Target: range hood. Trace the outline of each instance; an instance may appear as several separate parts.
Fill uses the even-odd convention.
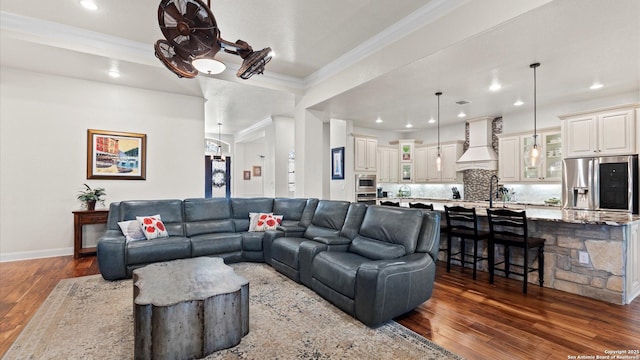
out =
[[[468,121],[469,125],[469,149],[457,160],[457,171],[472,169],[493,170],[498,170],[498,157],[492,147],[492,123],[493,117],[484,117],[473,119]]]

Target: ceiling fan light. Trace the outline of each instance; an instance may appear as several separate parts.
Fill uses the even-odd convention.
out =
[[[192,61],[192,64],[198,72],[209,75],[213,75],[218,74],[223,72],[226,68],[225,64],[215,59],[208,57],[200,57],[202,58],[197,58]]]

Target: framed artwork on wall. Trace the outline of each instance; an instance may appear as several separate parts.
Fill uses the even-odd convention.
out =
[[[135,180],[146,180],[146,134],[88,129],[87,134],[87,179]]]
[[[256,177],[261,177],[261,166],[253,166],[252,168],[253,176]]]
[[[251,180],[251,171],[247,170],[246,170],[244,171],[243,172],[243,179],[246,180]]]
[[[332,168],[331,169],[331,180],[337,180],[344,179],[344,155],[345,147],[335,148],[331,149]]]

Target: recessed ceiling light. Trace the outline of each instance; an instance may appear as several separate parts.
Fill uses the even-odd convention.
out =
[[[596,83],[593,83],[590,87],[591,90],[595,90],[599,89],[603,87],[603,84],[598,82],[594,82]]]
[[[119,78],[121,76],[118,70],[112,69],[110,71],[109,69],[108,75],[113,78]]]
[[[521,106],[525,103],[522,102],[524,101],[519,100],[515,101],[513,105],[516,106]]]
[[[410,124],[408,124],[404,127],[408,128],[412,128],[413,126],[413,125],[409,123]]]
[[[374,122],[378,123],[382,123],[384,121],[380,118],[376,118],[378,119]]]
[[[492,91],[497,91],[501,89],[501,84],[497,82],[493,82],[489,88]]]
[[[464,111],[461,110],[458,115],[459,119],[460,118],[466,117],[466,113],[465,115]]]
[[[427,120],[429,121],[427,122],[431,124],[436,122],[437,121],[433,118],[430,118],[430,120]]]
[[[80,3],[85,9],[93,11],[96,11],[98,8],[97,4],[92,0],[81,0]]]

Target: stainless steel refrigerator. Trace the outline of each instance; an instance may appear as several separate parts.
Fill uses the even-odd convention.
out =
[[[638,155],[618,156],[586,158],[564,159],[563,164],[562,190],[563,192],[563,209],[623,211],[638,214]]]

